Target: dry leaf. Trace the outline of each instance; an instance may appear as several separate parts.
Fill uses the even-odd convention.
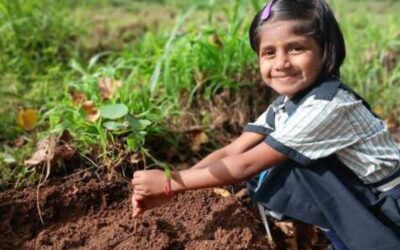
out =
[[[71,145],[66,143],[62,143],[56,147],[56,151],[55,154],[57,158],[68,159],[72,158],[75,154],[76,152],[75,148]]]
[[[34,166],[47,166],[47,177],[51,173],[54,167],[56,167],[56,163],[59,159],[66,160],[72,159],[76,152],[76,149],[72,145],[72,137],[66,129],[61,136],[57,137],[56,135],[52,135],[46,138],[39,141],[36,146],[36,150],[29,159],[24,161],[24,164],[29,167]]]
[[[93,113],[88,113],[86,116],[86,120],[90,122],[95,122],[99,119],[100,115],[100,113],[101,112],[97,111]]]
[[[29,139],[24,136],[20,136],[12,142],[11,145],[12,146],[16,148],[20,148],[21,147],[27,143]]]
[[[222,48],[223,46],[223,44],[219,36],[217,36],[219,35],[215,33],[213,34],[212,35],[208,37],[209,42],[215,46],[219,48]]]
[[[297,238],[295,225],[293,221],[278,221],[280,222],[275,222],[275,224],[286,236],[284,240],[284,241],[286,245],[286,249],[294,250],[298,250]]]
[[[312,250],[314,245],[318,242],[318,237],[317,230],[313,227],[304,223],[297,221],[280,221],[273,223],[286,235],[285,239],[286,249],[295,250]]]
[[[374,113],[381,117],[383,117],[385,113],[384,107],[380,105],[376,105],[378,106],[374,106],[372,109]]]
[[[239,199],[245,198],[244,197],[248,194],[246,189],[244,188],[240,190],[240,191],[235,194],[235,197]]]
[[[382,62],[384,66],[388,71],[392,71],[397,65],[399,56],[400,56],[400,50],[390,50],[385,52],[383,58],[382,57]]]
[[[396,121],[394,117],[390,116],[384,120],[389,130],[391,130],[397,127],[396,125]]]
[[[92,122],[96,122],[100,117],[100,113],[96,107],[93,101],[85,101],[82,105],[82,109],[85,111],[86,115],[86,120]]]
[[[49,137],[42,140],[37,143],[36,150],[33,154],[30,159],[24,161],[25,166],[35,166],[47,161],[51,161],[54,157],[54,154],[56,146],[57,138],[53,135]]]
[[[142,156],[139,154],[135,153],[131,155],[129,159],[131,164],[137,164],[142,161]]]
[[[196,152],[200,150],[202,144],[208,142],[208,137],[204,131],[198,131],[200,132],[195,132],[193,135],[193,139],[191,147],[192,150]]]
[[[18,122],[19,126],[25,130],[29,131],[33,130],[36,126],[37,122],[37,110],[33,109],[28,109],[24,110],[21,110],[18,115]]]
[[[100,78],[98,82],[99,82],[99,87],[100,95],[103,100],[107,100],[112,98],[117,91],[122,85],[122,82],[120,81],[108,78]]]
[[[226,198],[231,196],[231,194],[228,190],[219,188],[214,188],[213,191],[214,193],[223,197]]]
[[[82,103],[86,101],[86,96],[83,92],[77,91],[73,91],[75,92],[71,92],[70,94],[72,98],[73,103],[76,105],[82,104]]]
[[[275,224],[285,235],[290,236],[294,236],[295,232],[295,226],[293,221],[278,221],[280,222],[276,222]]]
[[[202,72],[199,69],[195,69],[194,75],[194,79],[196,83],[197,88],[201,88],[204,82],[204,76]]]
[[[228,115],[229,113],[226,109],[221,106],[220,106],[215,109],[219,111],[213,113],[213,123],[218,127],[222,127],[224,124],[225,123],[229,122],[230,118]]]

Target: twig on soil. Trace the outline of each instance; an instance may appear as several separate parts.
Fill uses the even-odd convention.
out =
[[[78,154],[88,161],[95,167],[98,169],[100,168],[97,164],[88,157],[79,152],[78,153]]]
[[[38,213],[42,226],[44,226],[44,222],[41,211],[39,197],[40,199],[40,187],[45,183],[49,176],[51,171],[51,160],[54,158],[55,148],[57,142],[56,137],[52,134],[49,141],[49,145],[46,151],[46,157],[45,155],[46,161],[46,167],[47,168],[42,168],[42,172],[40,178],[37,188],[36,192],[36,196],[37,202],[36,202]],[[45,169],[46,169],[46,174],[43,180],[42,181],[43,174]]]
[[[88,172],[88,171],[93,169],[93,167],[90,167],[85,169],[72,173],[74,174],[72,174],[69,175],[63,178],[67,179],[73,179],[74,176],[79,175],[82,173]],[[64,185],[67,183],[63,184]]]
[[[40,179],[38,186],[37,184],[36,197],[36,204],[38,212],[39,217],[42,225],[44,225],[44,223],[41,213],[40,204],[39,200],[40,192],[41,181]],[[41,179],[43,175],[44,169],[43,167],[42,172],[40,178]]]

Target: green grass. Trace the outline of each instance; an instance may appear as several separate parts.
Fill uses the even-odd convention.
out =
[[[231,0],[223,3],[219,1],[187,1],[165,0],[156,1],[100,0],[78,1],[0,0],[0,43],[2,50],[0,57],[0,94],[0,119],[5,122],[0,123],[0,188],[21,187],[35,180],[36,172],[23,166],[23,162],[32,152],[36,142],[52,133],[60,134],[66,129],[73,135],[75,145],[83,155],[93,155],[93,149],[97,147],[97,155],[92,160],[97,163],[107,162],[111,166],[119,160],[116,148],[131,152],[148,151],[147,139],[151,137],[159,138],[161,144],[173,145],[177,140],[168,133],[168,126],[182,111],[200,99],[209,100],[224,89],[235,91],[255,84],[249,77],[257,74],[258,68],[255,57],[248,44],[247,29],[255,10],[264,5],[264,1]],[[384,110],[383,115],[388,116],[399,107],[400,66],[397,59],[400,51],[399,17],[400,3],[396,1],[360,1],[330,0],[345,35],[348,55],[342,70],[343,79],[365,97],[373,106]],[[70,91],[80,91],[99,108],[111,104],[125,104],[136,125],[113,131],[105,131],[106,117],[94,122],[87,121],[83,110],[72,101]],[[38,127],[32,132],[23,131],[15,123],[19,108],[33,107],[39,111]],[[121,81],[123,85],[111,100],[102,100],[99,91],[98,80],[104,77]],[[19,148],[13,147],[11,142],[21,136],[27,137],[27,144]],[[208,125],[210,121],[205,115],[196,119]],[[129,121],[128,115],[115,120],[122,123]],[[390,55],[395,55],[391,65],[387,63]]]
[[[400,17],[396,14],[400,9],[400,3],[397,1],[384,1],[378,3],[374,1],[351,1],[348,6],[341,1],[334,1],[340,3],[333,5],[338,14],[340,24],[344,33],[347,49],[347,58],[342,69],[342,73],[343,77],[348,84],[352,86],[374,106],[384,109],[384,115],[389,115],[392,110],[399,106],[399,101],[397,97],[400,93],[399,82],[400,84],[400,64],[398,60],[400,53],[400,34],[398,28],[400,25]],[[349,12],[353,14],[345,14]]]

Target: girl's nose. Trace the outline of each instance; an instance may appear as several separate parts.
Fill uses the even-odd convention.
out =
[[[289,68],[291,64],[288,55],[284,53],[278,53],[275,59],[274,65],[276,70],[280,70]]]

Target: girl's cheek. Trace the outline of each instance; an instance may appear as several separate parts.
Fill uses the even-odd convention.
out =
[[[271,70],[272,64],[265,61],[261,63],[260,64],[260,68],[261,70],[264,74]]]

